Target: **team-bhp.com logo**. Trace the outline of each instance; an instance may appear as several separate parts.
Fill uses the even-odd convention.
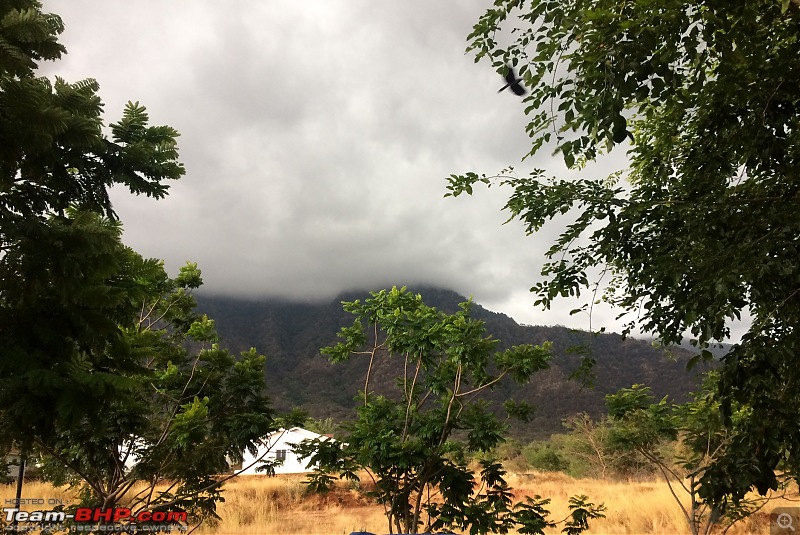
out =
[[[95,524],[106,527],[100,531],[130,531],[129,527],[136,531],[171,531],[177,529],[181,530],[185,529],[187,518],[187,513],[183,511],[140,511],[134,514],[129,508],[110,508],[106,509],[82,507],[77,508],[73,514],[58,510],[23,511],[12,507],[7,507],[3,509],[5,521],[8,525],[31,524],[45,525],[70,523],[74,526],[81,524]],[[78,529],[73,531],[82,531]]]

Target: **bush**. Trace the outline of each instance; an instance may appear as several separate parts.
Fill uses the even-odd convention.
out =
[[[570,468],[570,463],[561,451],[557,450],[551,442],[534,441],[523,449],[523,457],[533,468],[541,471],[554,472],[568,472]]]

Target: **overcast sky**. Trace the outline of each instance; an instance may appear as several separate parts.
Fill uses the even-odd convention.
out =
[[[565,301],[547,313],[535,308],[529,289],[537,280],[543,257],[558,229],[554,227],[527,238],[519,223],[502,224],[507,217],[501,210],[508,193],[495,188],[470,197],[444,198],[447,174],[470,171],[494,173],[511,164],[523,173],[535,166],[563,174],[563,164],[546,153],[522,165],[519,161],[529,148],[521,99],[507,91],[497,94],[503,82],[487,62],[477,64],[465,53],[466,37],[489,0],[375,2],[368,0],[273,0],[256,2],[44,0],[45,10],[61,14],[67,28],[61,39],[69,53],[45,70],[73,82],[91,76],[99,81],[108,123],[118,119],[127,100],[139,101],[148,108],[152,124],[169,124],[180,131],[179,145],[187,176],[172,186],[168,199],[157,201],[115,190],[112,201],[125,226],[125,242],[145,256],[163,258],[172,274],[188,259],[200,263],[207,293],[326,300],[347,289],[378,289],[396,284],[431,284],[453,289],[525,324],[562,324],[588,329],[588,317],[567,314],[576,304]],[[614,312],[596,311],[592,326],[611,325]]]

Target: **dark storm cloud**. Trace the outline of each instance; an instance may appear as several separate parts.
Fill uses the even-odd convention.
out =
[[[189,259],[200,263],[208,292],[325,300],[346,289],[420,283],[448,286],[525,323],[589,325],[560,311],[537,312],[529,293],[556,229],[535,238],[526,236],[518,223],[503,224],[504,193],[494,188],[473,198],[443,199],[447,174],[472,170],[491,173],[517,163],[528,147],[520,98],[495,92],[502,81],[486,63],[477,65],[465,54],[466,36],[488,2],[283,1],[226,3],[203,0],[164,3],[151,0],[126,3],[81,0],[47,1],[44,8],[62,15],[67,28],[63,38],[70,54],[46,70],[72,81],[89,76],[99,80],[109,122],[117,119],[126,100],[138,100],[147,106],[153,123],[176,126],[187,176],[173,186],[169,198],[158,202],[114,192],[115,205],[126,227],[126,242],[144,255],[163,258],[171,271]],[[556,173],[562,170],[558,161],[545,156],[518,168],[550,166]]]

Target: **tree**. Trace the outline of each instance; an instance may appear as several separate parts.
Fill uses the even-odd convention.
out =
[[[82,481],[86,504],[109,507],[116,504],[135,481],[148,480],[149,491],[133,498],[136,507],[184,507],[199,518],[212,517],[220,483],[211,477],[225,467],[225,455],[235,458],[272,426],[272,415],[263,392],[263,358],[250,351],[237,359],[216,345],[212,321],[195,315],[189,291],[201,282],[196,266],[188,266],[175,280],[167,277],[159,261],[144,259],[121,243],[121,231],[108,196],[109,187],[119,184],[134,193],[160,199],[167,194],[169,180],[178,179],[185,171],[178,158],[175,130],[168,126],[151,126],[144,106],[129,102],[120,120],[109,125],[110,135],[105,134],[97,82],[89,79],[73,83],[36,76],[39,61],[59,59],[66,50],[57,40],[64,27],[59,16],[45,13],[37,0],[0,1],[0,348],[0,452],[14,446],[24,457],[36,449],[49,455],[51,465],[60,464],[62,480]],[[171,482],[166,491],[154,490],[154,485],[166,478]],[[136,468],[126,470],[125,459],[137,458]]]
[[[42,13],[40,2],[33,0],[12,0],[0,4],[0,37],[4,45],[0,57],[0,146],[0,179],[3,187],[0,203],[0,245],[5,249],[24,234],[12,232],[17,225],[39,221],[49,213],[61,213],[72,204],[113,216],[107,188],[115,184],[125,185],[131,192],[157,198],[164,197],[169,189],[165,181],[180,178],[185,170],[178,160],[175,129],[167,126],[149,126],[145,107],[129,102],[120,121],[110,125],[111,139],[103,135],[102,103],[97,94],[99,86],[95,80],[89,79],[71,84],[57,77],[54,82],[35,75],[39,60],[58,60],[66,51],[56,37],[65,29],[58,15]]]
[[[533,441],[524,449],[525,457],[534,468],[545,471],[558,471],[566,473],[576,478],[615,479],[629,480],[643,477],[650,478],[654,475],[655,466],[629,447],[622,447],[611,440],[611,425],[607,417],[595,420],[586,413],[580,413],[564,420],[563,425],[570,432],[561,434],[554,434],[546,441]]]
[[[521,345],[502,352],[494,352],[497,341],[486,335],[483,322],[470,317],[470,303],[463,303],[460,310],[450,316],[424,304],[421,297],[399,288],[373,293],[364,301],[344,302],[344,309],[356,317],[353,325],[340,330],[341,343],[321,350],[333,362],[341,362],[358,355],[368,360],[357,416],[342,441],[316,440],[302,446],[302,452],[320,467],[310,478],[311,489],[324,490],[333,482],[333,474],[357,481],[360,469],[367,472],[375,488],[369,493],[384,506],[390,533],[407,533],[454,528],[477,533],[507,532],[516,522],[523,533],[540,533],[548,526],[546,500],[534,500],[514,505],[501,465],[489,459],[482,460],[479,483],[467,466],[467,454],[489,451],[503,441],[504,426],[491,411],[489,404],[479,396],[507,377],[525,383],[534,372],[547,368],[550,344],[539,346]],[[595,507],[582,496],[573,502],[573,513],[565,526],[576,534],[585,529],[586,520],[601,515],[602,507]],[[389,361],[396,359],[403,372],[394,380],[395,388],[377,393],[375,375],[389,373]],[[508,401],[504,405],[510,415],[527,417],[530,407]]]
[[[639,384],[606,397],[609,414],[607,425],[609,446],[618,450],[635,452],[657,469],[669,487],[671,493],[681,510],[693,535],[707,535],[718,528],[723,535],[738,521],[751,515],[764,507],[772,497],[754,498],[747,497],[734,504],[722,509],[703,499],[700,493],[702,477],[719,455],[724,454],[730,441],[736,437],[735,426],[746,419],[747,408],[739,406],[732,417],[734,430],[723,425],[718,405],[713,395],[713,384],[720,378],[713,372],[708,375],[703,389],[695,394],[692,401],[679,405],[673,405],[665,398],[655,403],[649,388]],[[663,442],[676,445],[676,454],[674,458],[664,453]],[[780,487],[786,489],[785,481],[781,481]]]
[[[580,413],[564,421],[564,426],[571,431],[564,445],[570,459],[577,459],[579,464],[589,467],[593,476],[604,479],[612,472],[619,474],[621,466],[629,464],[621,461],[620,457],[608,447],[607,428],[602,422],[596,422],[586,413]]]
[[[796,46],[800,32],[800,2],[794,0],[677,2],[672,0],[637,2],[610,0],[532,1],[498,0],[478,21],[468,39],[477,60],[487,57],[501,74],[507,64],[517,68],[531,92],[525,99],[533,155],[547,145],[563,155],[566,166],[582,170],[601,154],[629,141],[629,171],[603,178],[568,180],[548,179],[540,169],[523,178],[507,172],[493,178],[473,172],[449,177],[449,195],[470,194],[477,183],[496,184],[512,188],[506,209],[532,233],[565,213],[577,214],[549,250],[542,281],[533,287],[538,303],[548,309],[559,296],[589,295],[585,309],[601,297],[620,308],[627,322],[626,335],[635,328],[658,336],[666,344],[679,343],[687,333],[709,359],[708,345],[729,338],[731,322],[747,311],[752,318],[747,334],[725,356],[717,393],[726,423],[730,423],[731,406],[740,403],[753,408],[736,428],[738,435],[705,473],[700,492],[720,506],[742,499],[752,487],[763,493],[779,484],[774,471],[780,462],[793,476],[800,476],[800,440],[796,433],[796,415],[800,407],[800,372],[794,361],[800,347],[800,181],[797,176],[800,162],[800,60]]]
[[[309,418],[304,422],[302,423],[302,427],[310,431],[323,435],[333,435],[339,425],[329,416],[328,418],[317,419]]]
[[[57,38],[64,25],[57,15],[43,13],[39,1],[16,0],[0,3],[0,229],[0,346],[4,347],[0,365],[0,410],[4,422],[3,445],[15,440],[24,450],[34,438],[52,437],[57,427],[66,427],[91,413],[100,401],[128,383],[112,374],[92,373],[107,366],[107,347],[124,345],[122,327],[134,317],[134,308],[144,300],[145,289],[138,281],[113,225],[102,224],[87,211],[114,218],[107,188],[117,183],[136,193],[158,198],[167,194],[167,180],[177,179],[185,172],[178,159],[175,130],[167,126],[149,126],[145,107],[129,102],[120,121],[110,125],[111,138],[103,134],[102,103],[97,95],[98,83],[90,79],[71,84],[57,77],[54,82],[36,75],[39,61],[59,59],[65,50]],[[87,390],[85,383],[91,376],[95,388]],[[73,208],[83,213],[75,217],[66,215]]]
[[[103,369],[92,369],[90,361],[74,360],[75,372],[90,393],[97,389],[93,376],[106,374],[119,384],[113,395],[92,400],[97,406],[88,415],[73,421],[69,427],[58,426],[53,434],[34,438],[35,449],[43,453],[47,475],[57,484],[69,483],[80,488],[81,506],[112,508],[124,503],[131,511],[177,509],[187,511],[193,523],[216,518],[215,507],[223,480],[216,476],[228,470],[228,461],[240,461],[246,448],[255,451],[257,441],[274,429],[275,422],[264,389],[264,358],[252,349],[236,358],[219,345],[212,319],[195,313],[192,291],[202,283],[196,264],[186,264],[175,279],[168,278],[159,261],[145,260],[124,246],[117,253],[128,257],[124,262],[147,291],[147,297],[136,305],[133,321],[123,322],[124,344],[107,346]],[[106,220],[99,223],[118,230],[119,225]]]

